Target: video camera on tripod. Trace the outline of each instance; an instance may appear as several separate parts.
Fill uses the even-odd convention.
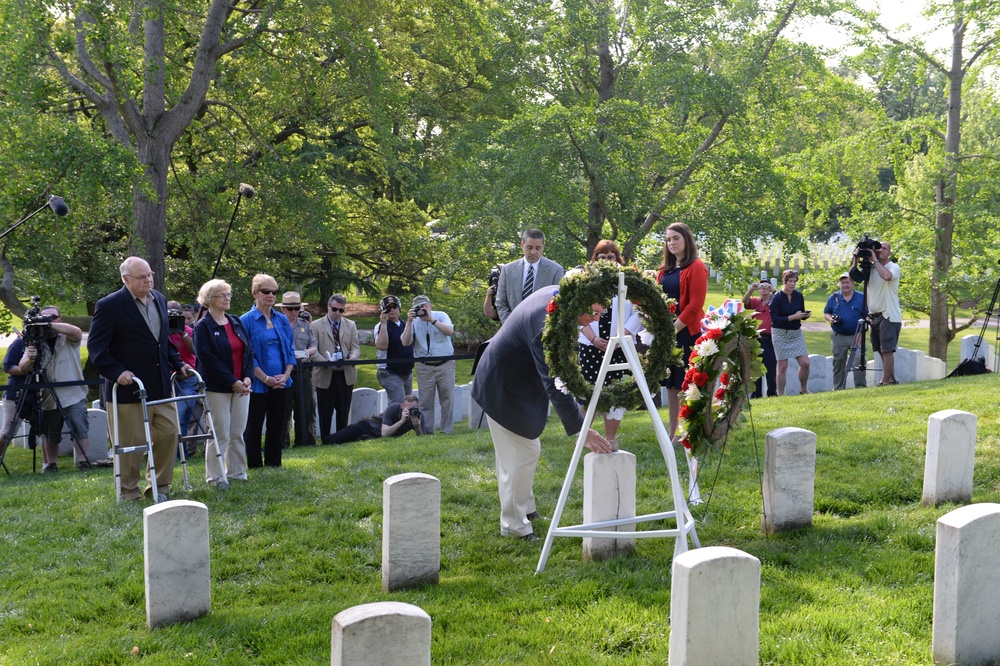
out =
[[[35,346],[36,348],[47,338],[54,317],[51,315],[42,315],[40,305],[41,300],[39,296],[31,296],[31,308],[27,311],[23,317],[23,322],[24,328],[22,334],[25,346]]]

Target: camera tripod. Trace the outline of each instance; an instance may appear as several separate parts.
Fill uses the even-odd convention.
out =
[[[991,319],[998,316],[995,310],[1000,289],[1000,278],[998,278],[988,307],[985,312],[985,317],[978,337],[970,357],[962,361],[947,377],[956,377],[990,373],[987,365],[986,355],[978,355]],[[1000,351],[995,347],[994,351],[993,368],[997,369],[997,355]],[[1000,342],[1000,319],[998,319],[998,329],[996,341]]]
[[[28,446],[32,451],[32,473],[37,471],[37,437],[43,430],[43,413],[42,404],[44,400],[43,391],[49,390],[65,426],[88,467],[91,462],[79,442],[79,438],[55,390],[36,386],[40,384],[49,384],[43,365],[43,349],[48,350],[44,340],[31,342],[38,351],[31,373],[26,376],[26,381],[18,390],[18,397],[12,419],[6,426],[6,440],[0,453],[0,465],[9,477],[10,473],[4,461],[5,455],[17,426],[17,422],[26,410],[28,414]]]
[[[869,319],[867,290],[870,267],[866,269],[857,268],[857,273],[851,275],[852,280],[856,274],[862,276],[862,315],[859,319],[853,336],[845,370],[845,388],[846,386],[846,373],[867,372],[867,361],[866,357],[867,345],[867,334],[871,326]]]

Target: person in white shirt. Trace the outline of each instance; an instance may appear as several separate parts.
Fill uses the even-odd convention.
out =
[[[417,364],[417,378],[421,409],[427,429],[427,434],[434,434],[435,398],[439,400],[441,408],[440,432],[453,433],[453,399],[455,384],[455,360],[432,360],[424,361],[420,359],[450,356],[455,355],[451,337],[454,333],[454,327],[447,313],[433,310],[428,296],[420,295],[413,299],[412,308],[408,311],[406,325],[400,339],[403,345],[413,345],[413,354]]]

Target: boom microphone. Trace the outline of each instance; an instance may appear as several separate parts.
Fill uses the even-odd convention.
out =
[[[11,227],[0,233],[0,240],[20,226],[48,207],[58,216],[64,216],[68,214],[68,208],[63,198],[55,195],[51,195],[45,204],[19,221]]]
[[[251,185],[244,183],[240,183],[238,187],[238,197],[218,256],[212,275],[212,279],[215,279],[218,270],[221,263],[232,227],[241,201],[243,197],[250,199],[255,195],[255,189]]]
[[[64,216],[68,214],[68,208],[63,198],[58,196],[52,195],[48,201],[48,205],[58,217]]]

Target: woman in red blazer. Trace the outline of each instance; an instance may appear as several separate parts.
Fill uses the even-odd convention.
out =
[[[682,350],[682,365],[671,367],[671,374],[665,383],[668,389],[669,435],[673,439],[677,428],[679,411],[679,393],[694,342],[701,333],[701,322],[705,315],[704,306],[707,293],[708,271],[704,264],[698,257],[697,245],[689,227],[683,223],[673,223],[668,226],[665,235],[664,260],[657,273],[657,280],[668,297],[675,299],[678,303],[675,321],[676,343]]]

